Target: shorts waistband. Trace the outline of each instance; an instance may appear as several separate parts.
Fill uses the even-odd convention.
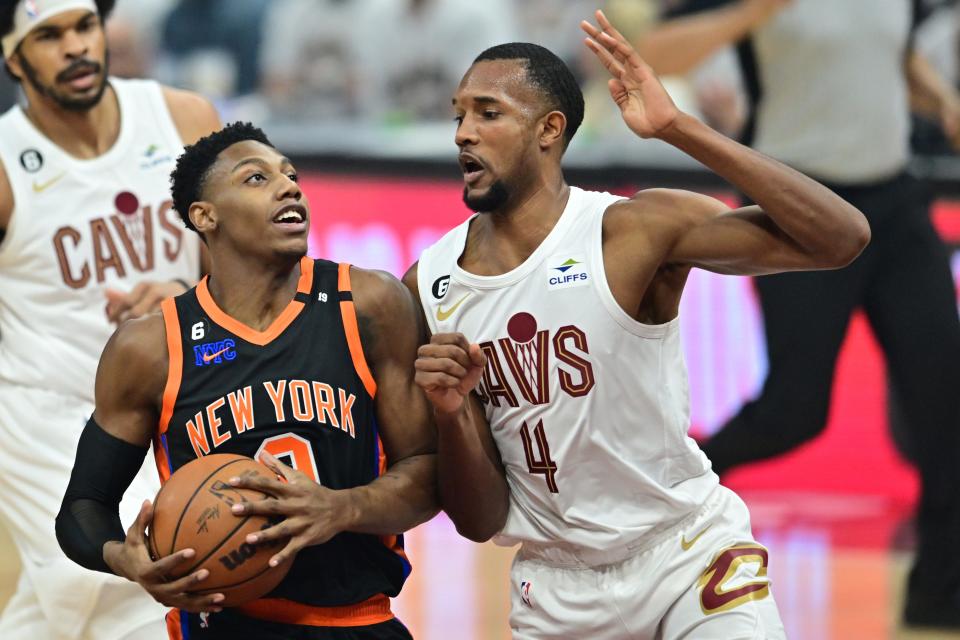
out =
[[[386,595],[378,594],[365,601],[351,605],[331,607],[316,607],[284,599],[263,598],[241,606],[235,609],[242,614],[253,618],[286,624],[321,627],[353,627],[373,625],[391,620],[395,617],[390,608],[390,600]]]
[[[523,542],[517,556],[521,560],[528,560],[562,568],[581,568],[586,569],[621,563],[630,558],[642,554],[666,540],[675,536],[711,510],[722,497],[720,486],[714,488],[701,506],[678,521],[648,532],[633,542],[609,549],[597,549],[579,546],[561,542],[551,543]]]

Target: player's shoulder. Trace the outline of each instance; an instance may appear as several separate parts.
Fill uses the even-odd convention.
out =
[[[352,266],[351,273],[352,295],[358,317],[361,323],[379,334],[387,331],[400,333],[407,325],[414,327],[418,318],[419,308],[410,290],[397,278],[391,274],[382,270],[368,269]]]
[[[655,231],[662,228],[669,229],[685,226],[729,210],[728,206],[713,197],[686,190],[662,188],[652,188],[639,191],[629,198],[618,201],[610,205],[606,211],[603,223],[605,234],[628,233],[632,231]]]
[[[380,313],[388,313],[399,306],[406,305],[410,297],[410,292],[399,279],[386,271],[375,269],[367,269],[351,265],[351,283],[355,301],[365,301],[368,310]]]
[[[194,143],[201,138],[221,128],[221,124],[218,112],[211,101],[197,93],[164,85],[160,85],[161,90],[165,103],[184,144],[189,145]]]
[[[117,328],[109,340],[103,351],[102,361],[123,363],[135,370],[144,370],[168,358],[165,321],[161,312],[157,311],[138,318],[125,321]]]

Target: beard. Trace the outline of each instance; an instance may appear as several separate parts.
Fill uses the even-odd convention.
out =
[[[60,107],[65,110],[77,112],[89,111],[101,101],[107,85],[109,62],[109,54],[107,51],[103,65],[87,59],[80,59],[73,62],[69,67],[58,74],[55,82],[61,82],[71,75],[79,70],[89,71],[95,73],[100,73],[100,81],[93,96],[82,98],[77,98],[66,95],[57,90],[56,85],[44,85],[40,80],[37,72],[21,53],[20,62],[26,79],[37,92],[51,99]]]
[[[496,180],[485,193],[478,195],[470,195],[467,187],[464,187],[463,196],[463,200],[468,208],[477,213],[493,212],[499,210],[506,204],[510,197],[510,193],[505,183],[501,180]]]

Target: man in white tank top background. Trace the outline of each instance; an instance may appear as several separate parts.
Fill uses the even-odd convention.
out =
[[[100,352],[118,322],[153,310],[163,298],[180,293],[200,276],[200,243],[183,228],[170,204],[168,175],[183,146],[220,127],[213,105],[198,96],[145,81],[108,79],[108,59],[103,22],[113,8],[114,1],[72,0],[16,0],[0,5],[0,38],[7,72],[20,83],[27,102],[0,116],[0,441],[0,518],[11,533],[23,566],[17,590],[0,618],[0,636],[6,640],[22,638],[166,638],[162,608],[134,584],[81,569],[62,555],[54,535],[54,518],[67,485],[78,438],[93,406],[93,381]],[[124,520],[131,522],[142,499],[154,496],[157,474],[144,470]]]
[[[719,134],[676,108],[648,66],[598,11],[599,29],[585,22],[586,43],[611,73],[610,91],[628,127],[640,137],[663,139],[709,167],[759,204],[733,211],[715,199],[688,192],[652,188],[626,199],[567,186],[561,170],[562,154],[583,118],[583,98],[570,71],[555,55],[535,45],[513,43],[486,50],[466,73],[453,99],[466,204],[479,213],[426,250],[404,280],[419,295],[433,338],[418,351],[417,379],[434,405],[439,434],[439,482],[442,504],[461,534],[473,540],[521,545],[511,571],[511,627],[515,638],[653,638],[754,639],[785,636],[767,576],[768,552],[753,539],[745,504],[720,482],[690,437],[688,386],[680,345],[677,314],[683,286],[691,267],[737,275],[843,267],[855,259],[869,241],[870,230],[863,214],[820,184]]]

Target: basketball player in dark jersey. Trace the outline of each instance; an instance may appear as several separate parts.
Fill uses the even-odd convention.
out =
[[[73,474],[56,527],[66,555],[88,568],[113,572],[141,584],[156,600],[175,608],[167,618],[171,638],[409,638],[409,633],[390,612],[389,597],[398,594],[409,570],[399,534],[436,514],[435,439],[427,402],[412,380],[421,326],[414,300],[393,276],[306,257],[309,211],[291,162],[278,153],[259,129],[237,122],[186,149],[172,175],[174,204],[187,226],[201,234],[212,256],[212,272],[193,289],[162,304],[162,313],[127,322],[118,329],[102,355],[96,381],[96,411],[81,437]],[[237,485],[264,489],[276,498],[245,505],[247,512],[284,516],[281,523],[246,540],[251,544],[273,543],[279,550],[270,563],[293,562],[288,575],[268,597],[237,608],[221,610],[222,594],[192,595],[189,589],[202,589],[206,569],[169,582],[163,576],[195,555],[187,549],[154,563],[143,542],[152,507],[147,501],[125,537],[117,515],[117,503],[152,441],[162,479],[190,460],[211,453],[235,453],[260,458],[287,481]]]

